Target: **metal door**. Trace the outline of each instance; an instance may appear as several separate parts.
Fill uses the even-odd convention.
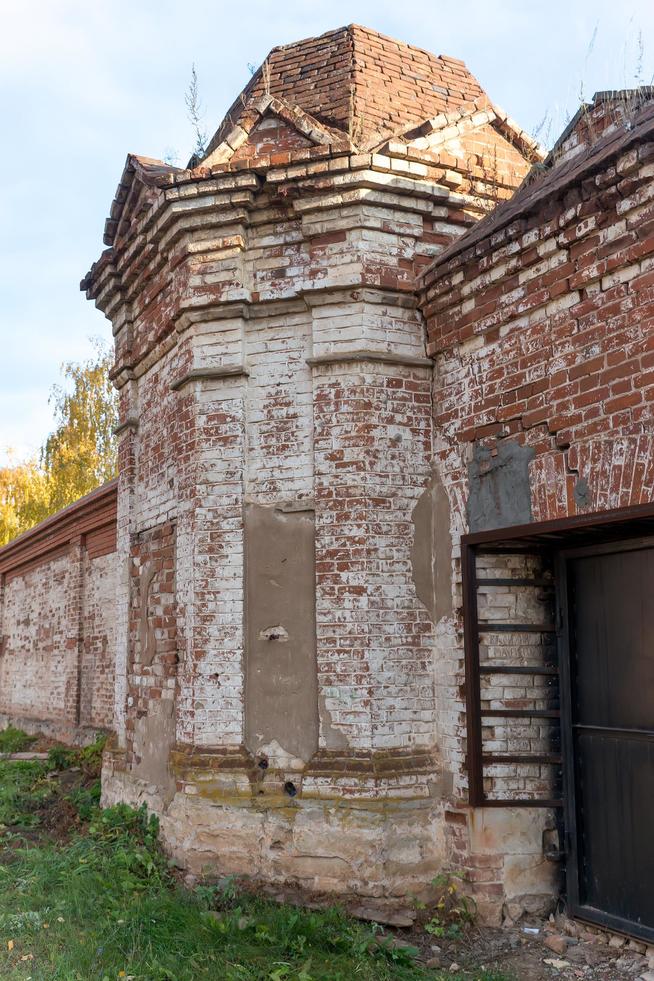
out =
[[[567,850],[566,872],[568,900],[571,914],[654,941],[654,542],[649,539],[561,552],[559,563],[561,613],[563,744],[565,762]]]

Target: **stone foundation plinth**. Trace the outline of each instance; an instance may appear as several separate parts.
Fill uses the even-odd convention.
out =
[[[306,891],[395,902],[428,895],[430,882],[446,864],[441,778],[436,770],[428,771],[407,758],[407,772],[384,778],[372,771],[371,760],[353,760],[350,773],[328,774],[319,760],[302,773],[263,772],[247,754],[172,753],[171,768],[177,775],[176,790],[168,801],[161,797],[161,786],[148,781],[146,773],[137,774],[125,769],[123,754],[114,750],[106,755],[103,773],[103,805],[125,801],[137,806],[144,803],[160,817],[163,844],[179,865],[197,874],[210,876],[235,874]],[[344,780],[350,785],[348,797],[339,786]]]

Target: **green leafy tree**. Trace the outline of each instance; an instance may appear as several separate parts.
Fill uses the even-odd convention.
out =
[[[66,362],[62,367],[62,373],[69,385],[54,385],[50,401],[54,408],[55,429],[47,439],[41,454],[41,464],[49,480],[50,492],[49,506],[52,513],[73,502],[115,476],[117,467],[115,438],[112,432],[117,424],[117,396],[109,377],[112,358],[110,350],[100,342],[96,340],[94,356],[83,363]]]

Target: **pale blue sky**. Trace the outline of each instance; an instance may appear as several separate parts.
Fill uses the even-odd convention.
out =
[[[156,0],[0,0],[0,105],[2,109],[3,176],[0,191],[0,462],[9,446],[22,456],[35,452],[52,426],[48,395],[62,361],[88,356],[90,335],[110,337],[109,324],[78,290],[79,280],[102,249],[103,224],[128,151],[159,157],[172,150],[185,162],[194,142],[185,114],[184,93],[195,61],[210,134],[249,77],[248,63],[260,64],[270,48],[355,21],[426,49],[463,58],[494,101],[532,132],[548,110],[554,119],[553,138],[577,106],[582,79],[584,94],[634,84],[640,32],[645,46],[641,78],[649,83],[654,73],[654,4],[652,0],[519,2],[515,0],[412,0],[411,4],[390,0],[249,0],[245,2]]]

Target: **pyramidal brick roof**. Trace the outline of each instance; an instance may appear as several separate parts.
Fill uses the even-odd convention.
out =
[[[530,162],[542,160],[544,156],[537,144],[489,98],[462,61],[443,55],[438,56],[355,24],[312,38],[274,48],[229,109],[201,159],[194,154],[184,169],[139,155],[129,154],[105,226],[104,243],[113,247],[123,222],[128,222],[144,187],[152,194],[159,188],[231,166],[236,154],[236,170],[248,164],[243,148],[250,141],[264,117],[270,114],[298,135],[300,153],[312,144],[334,153],[385,152],[391,142],[431,141],[436,149],[439,133],[443,141],[467,129],[492,125]],[[256,151],[250,159],[271,162],[264,152],[259,160]]]
[[[349,25],[312,38],[273,48],[266,60],[234,102],[209,145],[207,155],[215,149],[244,112],[246,104],[259,97],[267,95],[299,108],[319,121],[352,137],[360,145],[370,145],[433,117],[456,109],[481,107],[489,104],[486,94],[462,61],[444,55],[439,56],[357,25]]]

